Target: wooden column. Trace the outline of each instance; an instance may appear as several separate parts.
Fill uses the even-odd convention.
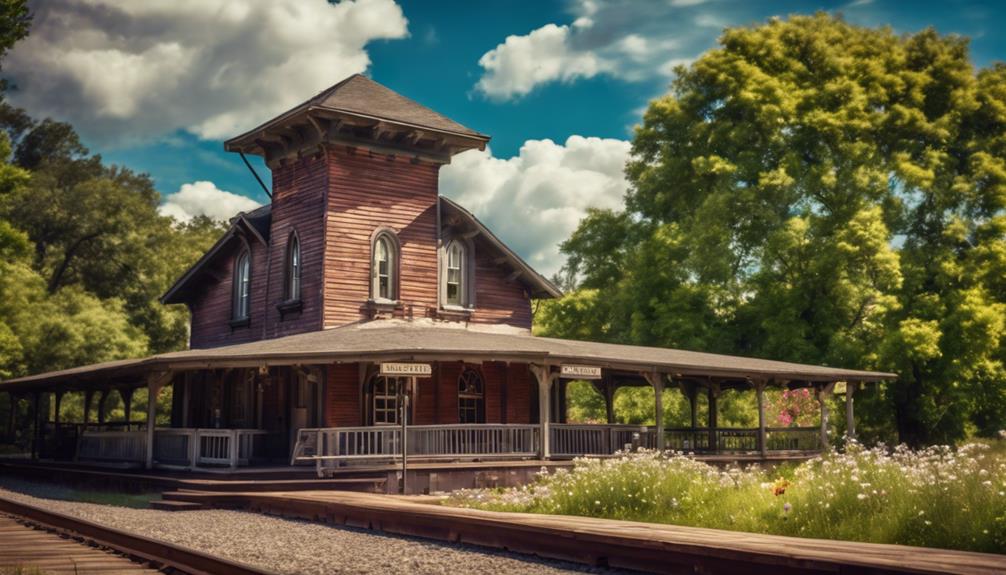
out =
[[[131,414],[131,407],[134,388],[130,387],[128,388],[121,388],[118,390],[124,406],[124,417],[126,424],[126,430],[130,430]]]
[[[759,416],[758,448],[763,458],[767,456],[766,431],[766,422],[765,411],[764,392],[766,383],[762,381],[758,381],[754,383],[756,391]]]
[[[65,392],[61,390],[54,392],[54,425],[58,430],[60,423],[60,412],[62,399]]]
[[[104,389],[99,392],[99,396],[97,410],[97,416],[99,424],[104,424],[106,417],[106,402],[108,393],[108,389]]]
[[[846,386],[846,434],[849,439],[855,439],[856,433],[854,415],[854,394],[858,389],[860,383],[848,382]]]
[[[822,450],[830,449],[829,432],[829,415],[830,409],[827,401],[831,396],[835,383],[832,382],[817,388],[817,398],[820,408],[820,441]]]
[[[32,416],[33,425],[32,436],[31,459],[38,459],[41,436],[41,392],[36,391],[32,393]]]
[[[13,442],[17,408],[19,398],[14,392],[8,392],[9,402],[9,409],[7,425],[7,437],[9,441]]]
[[[690,419],[691,427],[693,431],[698,428],[698,419],[697,388],[693,383],[688,385],[686,393],[689,400],[690,408]]]
[[[663,419],[663,402],[664,380],[664,375],[655,371],[642,373],[648,382],[653,387],[655,395],[655,409],[656,447],[658,451],[663,451],[665,447],[665,435]]]
[[[147,410],[146,435],[146,462],[145,467],[150,470],[153,466],[154,460],[154,448],[158,394],[161,388],[171,381],[171,372],[157,372],[147,376],[148,405]]]
[[[191,383],[190,373],[186,373],[182,385],[182,401],[181,428],[189,428]],[[259,385],[256,378],[252,390],[252,399],[255,404],[253,407],[254,416],[256,417],[256,426],[260,425],[258,414],[258,405]]]
[[[543,459],[550,459],[550,432],[549,427],[551,388],[552,385],[559,375],[552,372],[550,366],[544,366],[531,364],[529,368],[536,378],[538,386],[540,436],[539,439],[539,456]]]
[[[709,449],[714,452],[718,450],[717,441],[718,412],[717,401],[721,391],[718,383],[710,383],[707,389],[708,415],[707,423],[709,436]]]
[[[83,425],[82,429],[85,431],[89,422],[91,406],[94,394],[94,390],[87,389],[84,393],[83,420]]]

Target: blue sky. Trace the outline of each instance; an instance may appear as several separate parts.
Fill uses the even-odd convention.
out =
[[[626,186],[620,175],[632,129],[648,101],[666,90],[673,64],[686,63],[714,45],[723,26],[760,23],[769,17],[820,10],[839,11],[851,22],[872,26],[889,25],[899,32],[913,32],[929,26],[970,37],[975,65],[986,66],[1005,57],[1006,40],[998,30],[1006,20],[1006,7],[1000,3],[971,1],[899,2],[888,0],[835,2],[678,0],[643,2],[584,0],[561,2],[439,2],[367,0],[330,5],[321,0],[279,0],[230,4],[220,1],[148,0],[141,3],[112,0],[50,0],[35,4],[38,21],[29,40],[16,47],[5,69],[19,87],[12,100],[37,115],[49,115],[75,123],[89,146],[109,160],[152,175],[159,190],[168,198],[188,185],[173,214],[204,212],[217,216],[250,206],[222,190],[263,203],[266,199],[237,156],[223,152],[222,140],[279,113],[352,72],[363,72],[391,88],[492,137],[491,153],[460,158],[442,174],[442,192],[463,201],[544,273],[552,273],[561,263],[555,245],[567,236],[588,206],[618,207]]]

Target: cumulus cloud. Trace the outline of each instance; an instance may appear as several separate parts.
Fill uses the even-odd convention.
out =
[[[713,43],[717,29],[734,22],[747,21],[753,7],[743,4],[733,6],[730,21],[711,18],[703,0],[673,0],[669,2],[640,2],[632,0],[579,0],[571,6],[572,23],[568,24],[549,23],[524,35],[512,35],[479,59],[483,71],[475,89],[491,99],[503,100],[526,95],[538,86],[551,82],[570,82],[607,74],[630,82],[671,77],[675,64],[690,62]]]
[[[291,107],[350,74],[365,71],[371,63],[365,47],[373,40],[401,38],[408,34],[406,18],[394,0],[345,0],[334,5],[325,0],[264,0],[240,2],[225,0],[49,0],[36,4],[31,36],[16,45],[3,66],[20,90],[10,94],[14,102],[38,116],[48,115],[72,122],[87,137],[107,143],[160,136],[182,128],[208,140],[233,136]]]
[[[467,151],[457,156],[440,171],[440,193],[457,201],[475,214],[537,270],[549,277],[564,264],[558,247],[575,229],[589,207],[618,209],[628,186],[623,171],[630,149],[628,141],[573,135],[562,145],[549,140],[528,140],[522,147],[518,155],[508,159],[494,158],[489,151]]]
[[[203,215],[219,221],[226,221],[240,212],[246,212],[259,207],[259,203],[247,197],[218,189],[214,183],[209,181],[198,181],[191,183],[183,184],[178,192],[168,195],[158,210],[162,215],[169,216],[183,222],[190,221],[193,217]]]

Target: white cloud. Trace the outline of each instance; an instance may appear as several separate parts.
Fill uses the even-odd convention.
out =
[[[240,212],[247,212],[259,207],[259,203],[247,197],[218,189],[214,183],[209,181],[198,181],[191,183],[183,184],[177,193],[168,195],[159,208],[159,212],[165,216],[170,216],[180,221],[184,222],[202,214],[218,221],[226,221]]]
[[[689,62],[715,42],[715,36],[709,28],[720,28],[730,23],[747,21],[753,15],[751,6],[743,4],[733,6],[729,12],[729,20],[721,19],[705,5],[708,0],[673,0],[669,2],[640,2],[632,0],[580,0],[571,6],[572,25],[549,23],[524,35],[512,35],[480,58],[479,65],[484,69],[475,89],[491,99],[502,100],[524,96],[539,86],[551,82],[571,82],[600,75],[608,75],[628,81],[658,80],[665,81],[674,73],[668,62]]]
[[[540,272],[548,276],[557,271],[564,262],[557,246],[574,231],[589,207],[617,209],[621,207],[627,186],[623,171],[631,149],[628,141],[573,135],[562,145],[549,140],[530,140],[524,143],[518,155],[508,159],[494,158],[489,151],[468,151],[454,157],[451,164],[441,169],[440,182],[441,193],[457,201],[486,223],[498,236]]]
[[[224,0],[50,0],[36,4],[31,35],[16,46],[3,66],[20,90],[10,93],[11,100],[38,116],[48,115],[72,122],[86,137],[110,143],[160,136],[182,128],[208,140],[233,136],[295,105],[302,100],[353,73],[365,71],[371,63],[365,45],[374,40],[406,37],[407,21],[394,0],[345,0],[334,5],[324,0],[259,0],[240,3]]]
[[[591,78],[609,66],[592,52],[576,52],[570,49],[568,40],[570,33],[570,27],[548,24],[524,36],[510,35],[503,44],[481,56],[479,63],[486,72],[476,86],[485,94],[495,97],[503,97],[526,94],[538,84],[552,80],[571,81],[577,78]],[[587,25],[578,20],[578,27]]]

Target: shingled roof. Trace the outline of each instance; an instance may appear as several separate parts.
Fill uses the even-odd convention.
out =
[[[248,151],[262,134],[296,123],[303,116],[318,112],[333,115],[378,121],[408,129],[415,129],[459,137],[472,142],[468,147],[483,147],[490,138],[402,95],[360,74],[354,74],[295,107],[245,133],[225,142],[225,149],[232,151]]]
[[[141,359],[119,361],[24,377],[4,382],[0,388],[22,388],[101,377],[136,375],[155,370],[368,361],[510,361],[545,364],[586,363],[615,370],[636,371],[658,371],[685,378],[724,378],[742,381],[749,379],[769,379],[779,381],[878,381],[896,378],[896,374],[828,367],[673,349],[557,339],[534,336],[525,331],[465,327],[459,324],[427,321],[378,320],[336,328],[229,346],[168,353]]]

